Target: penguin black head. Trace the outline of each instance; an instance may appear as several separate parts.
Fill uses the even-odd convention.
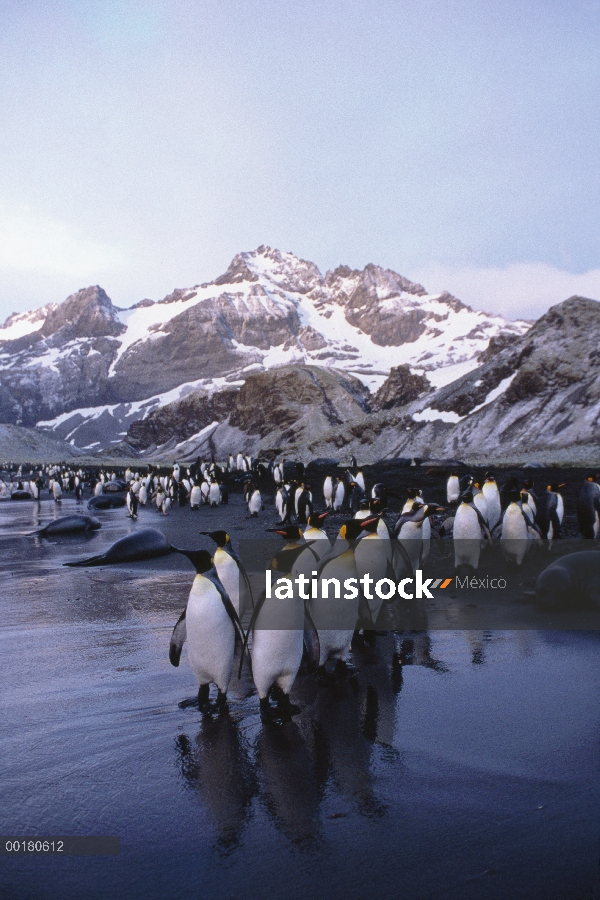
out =
[[[520,501],[521,497],[521,492],[516,489],[508,492],[507,493],[508,500],[512,503],[516,503]]]
[[[176,548],[171,545],[171,551],[184,555],[191,561],[195,568],[197,574],[203,574],[212,568],[213,562],[211,555],[207,550],[188,550]]]
[[[406,490],[408,498],[411,499],[416,497],[420,495],[420,490],[416,488],[407,488]]]
[[[359,536],[362,530],[362,523],[366,520],[359,520],[351,519],[344,523],[340,526],[339,536],[351,543],[356,540]]]
[[[524,490],[529,491],[533,489],[534,487],[534,482],[530,479],[528,479],[524,481],[523,486]]]
[[[553,483],[549,485],[548,486],[548,490],[554,493],[556,493],[566,486],[566,483]]]
[[[473,494],[472,490],[468,489],[461,494],[460,500],[461,502],[469,504],[473,502]]]
[[[325,519],[329,514],[329,511],[323,513],[310,515],[307,521],[309,526],[319,528],[323,523]]]
[[[441,513],[445,511],[444,507],[437,506],[436,504],[427,504],[425,508],[425,517],[427,517]]]
[[[271,568],[284,574],[287,574],[291,573],[293,566],[301,553],[305,551],[306,547],[310,544],[304,544],[301,546],[281,550],[271,561]]]
[[[223,530],[216,530],[218,531],[209,532],[201,531],[200,534],[208,536],[216,543],[218,547],[223,547],[230,542],[230,538],[227,532]]]
[[[277,529],[265,529],[269,532],[277,534],[289,540],[298,540],[302,539],[303,535],[300,529],[297,525],[290,525],[283,528]]]

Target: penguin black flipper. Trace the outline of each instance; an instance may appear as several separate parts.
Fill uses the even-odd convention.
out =
[[[175,667],[179,666],[183,645],[186,639],[186,609],[184,609],[177,622],[173,630],[170,641],[169,650],[169,659],[171,664]]]
[[[414,571],[413,566],[407,551],[400,540],[396,538],[395,548],[397,549],[404,562],[411,577],[414,575]]]
[[[543,538],[542,532],[539,526],[530,520],[520,505],[521,512],[524,519],[526,523],[528,531],[533,531],[538,537]]]
[[[239,617],[232,602],[219,579],[216,570],[214,568],[203,574],[207,578],[213,583],[220,595],[226,611],[243,645],[246,637],[243,630]]]
[[[239,680],[241,677],[244,659],[244,655],[248,650],[248,640],[259,614],[266,599],[266,591],[263,591],[260,596],[254,607],[251,619],[242,644],[242,650],[238,675]],[[251,658],[249,654],[250,665],[251,663]]]
[[[552,525],[553,531],[553,538],[559,538],[560,534],[561,524],[558,515],[557,507],[555,506],[552,510],[550,514],[550,521]]]
[[[493,538],[488,526],[483,517],[480,511],[474,503],[467,504],[476,512],[478,519],[480,525],[484,533],[484,535],[492,544]]]
[[[311,673],[316,671],[318,667],[320,658],[320,643],[317,629],[313,621],[308,608],[305,603],[304,635],[303,639],[306,650],[307,672]]]
[[[254,600],[251,586],[249,578],[247,573],[239,557],[230,545],[229,545],[226,552],[228,552],[235,561],[242,576],[244,580],[250,596],[251,601],[252,609],[254,609]]]

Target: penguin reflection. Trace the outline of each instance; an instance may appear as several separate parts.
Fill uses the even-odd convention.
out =
[[[314,844],[319,832],[319,812],[321,793],[314,771],[313,761],[301,731],[295,722],[290,721],[279,727],[263,727],[257,741],[257,758],[265,807],[276,828],[298,847],[309,848]]]
[[[236,848],[239,843],[242,831],[251,814],[252,801],[257,792],[257,779],[243,739],[236,722],[229,715],[216,719],[204,718],[201,730],[193,741],[183,734],[177,737],[178,764],[183,778],[189,787],[198,792],[217,832],[219,849],[227,853]]]
[[[378,706],[378,696],[374,688],[369,688],[362,700],[360,694],[356,693],[349,681],[345,680],[319,690],[314,709],[315,754],[317,771],[327,774],[342,793],[355,802],[360,814],[372,818],[381,816],[386,808],[376,797],[372,784],[371,765],[372,740],[377,730]]]

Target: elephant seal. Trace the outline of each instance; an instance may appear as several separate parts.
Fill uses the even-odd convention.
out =
[[[10,499],[15,500],[34,500],[33,495],[29,491],[21,490],[15,490],[12,494]]]
[[[60,517],[53,521],[37,532],[38,536],[45,536],[63,534],[73,534],[92,531],[101,528],[101,522],[96,518],[91,516],[80,514],[71,515]]]
[[[541,572],[537,579],[535,590],[538,601],[545,607],[557,609],[564,608],[565,611],[577,606],[587,606],[592,605],[600,607],[600,552],[593,550],[570,553],[557,559]]]
[[[114,481],[106,482],[103,486],[103,494],[112,494],[127,491],[128,487],[126,483],[122,481]]]
[[[91,510],[101,510],[118,508],[126,505],[126,500],[125,496],[118,496],[114,494],[110,495],[100,495],[92,497],[88,502],[87,507]]]
[[[81,560],[63,563],[64,566],[75,567],[97,566],[144,560],[160,557],[175,551],[160,531],[152,528],[146,528],[135,532],[117,541],[103,553]]]

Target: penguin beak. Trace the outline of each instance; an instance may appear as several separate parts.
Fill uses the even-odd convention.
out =
[[[366,530],[369,527],[374,523],[380,521],[378,520],[382,517],[378,516],[373,516],[369,518],[365,519],[361,521],[361,528]]]
[[[177,548],[171,545],[171,550],[187,557],[195,567],[197,574],[202,574],[210,570],[213,565],[213,560],[210,553],[205,550],[188,550]]]

